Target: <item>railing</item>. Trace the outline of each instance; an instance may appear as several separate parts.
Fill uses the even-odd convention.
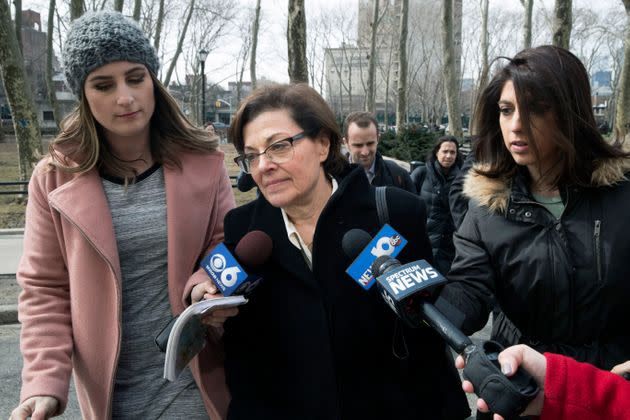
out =
[[[28,185],[28,181],[1,181],[0,184],[0,188],[3,187],[15,187],[26,186]],[[18,189],[12,190],[6,190],[2,189],[1,191],[0,189],[0,195],[22,195],[27,193],[26,189],[22,190]]]
[[[0,181],[0,195],[23,195],[27,194],[27,189],[22,190],[18,189],[8,190],[4,190],[3,187],[14,187],[18,188],[21,186],[27,186],[30,181]],[[231,184],[232,188],[236,188],[236,182],[237,176],[230,176]]]

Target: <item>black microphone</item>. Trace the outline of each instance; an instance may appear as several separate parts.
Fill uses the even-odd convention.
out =
[[[220,292],[225,296],[230,296],[236,294],[249,295],[261,281],[261,277],[255,274],[249,275],[244,269],[255,269],[265,263],[272,253],[272,241],[268,234],[258,230],[248,232],[243,236],[231,252],[230,248],[223,243],[216,246],[201,262],[201,266],[214,282]]]
[[[381,296],[400,318],[412,327],[418,327],[422,321],[432,327],[446,342],[454,350],[463,355],[466,361],[464,377],[473,383],[476,394],[485,400],[492,411],[506,417],[516,416],[522,412],[538,393],[539,389],[533,378],[522,369],[509,378],[501,372],[497,354],[504,349],[500,344],[488,340],[480,346],[475,345],[472,341],[431,303],[426,300],[434,289],[447,281],[439,272],[424,260],[416,261],[403,265],[399,261],[388,256],[380,256],[372,264],[371,271],[376,279]],[[355,232],[349,237],[350,231],[344,237],[342,243],[344,251],[351,259],[356,255],[348,253],[359,251],[369,243],[370,237]],[[362,241],[362,244],[345,244],[351,240]]]
[[[424,322],[440,334],[447,344],[457,352],[461,353],[469,346],[473,344],[469,337],[464,334],[445,316],[431,303],[425,300],[431,296],[433,289],[447,282],[445,278],[424,260],[415,261],[411,263],[403,265],[397,260],[387,256],[381,256],[376,259],[372,265],[372,272],[377,281],[377,286],[381,295],[391,308],[411,327],[417,327]]]

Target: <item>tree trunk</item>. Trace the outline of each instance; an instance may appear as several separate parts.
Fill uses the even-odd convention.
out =
[[[164,0],[159,0],[158,14],[156,22],[156,26],[154,42],[154,47],[157,53],[159,49],[161,39],[161,35],[163,27],[164,15]]]
[[[532,28],[532,18],[533,6],[534,0],[520,0],[525,10],[524,20],[523,27],[523,48],[531,48]]]
[[[308,74],[306,54],[306,26],[304,0],[289,0],[288,5],[287,43],[288,47],[288,72],[291,83],[308,83]]]
[[[133,15],[133,19],[138,22],[140,21],[141,9],[142,4],[142,0],[134,0],[134,6]]]
[[[124,0],[114,0],[114,10],[115,10],[122,13],[124,2]]]
[[[572,0],[556,0],[554,9],[553,38],[553,45],[567,49],[569,49],[572,24]]]
[[[409,0],[401,0],[401,6],[400,27],[399,31],[398,62],[397,100],[396,119],[396,125],[398,131],[407,124],[407,47],[408,25],[408,16]]]
[[[71,20],[74,20],[78,18],[83,15],[85,11],[84,6],[84,1],[82,0],[71,0],[70,2],[70,6]]]
[[[21,35],[22,23],[22,0],[15,0],[13,1],[15,8],[15,32],[18,48],[22,54],[23,49],[22,34]]]
[[[259,25],[260,15],[261,5],[260,7],[261,0],[257,0],[255,8],[255,16],[252,28],[252,41],[250,61],[250,75],[252,90],[256,89],[257,82],[256,73],[256,56],[258,40]]]
[[[195,7],[195,0],[191,0],[187,16],[182,29],[175,53],[172,60],[170,64],[165,78],[163,82],[164,86],[168,87],[173,72],[176,66],[178,58],[182,51],[183,45],[191,18]]]
[[[457,77],[457,72],[455,68],[456,59],[455,54],[455,48],[453,40],[453,0],[443,0],[442,15],[442,35],[443,57],[443,77],[446,99],[449,124],[449,133],[455,136],[461,138],[462,134],[461,115],[459,101],[459,85]]]
[[[45,74],[47,94],[52,110],[55,123],[57,127],[60,127],[60,122],[62,117],[56,97],[55,88],[52,77],[53,77],[53,48],[52,44],[54,28],[54,20],[56,4],[55,0],[49,0],[49,9],[47,27],[47,36],[46,40],[47,44],[46,51],[46,70]]]
[[[618,140],[623,141],[628,133],[630,124],[630,0],[623,0],[627,16],[626,31],[624,45],[624,59],[619,80],[619,95],[617,99],[615,123],[615,134]]]
[[[489,67],[488,55],[489,45],[488,22],[488,18],[489,0],[481,0],[482,4],[482,23],[481,46],[481,54],[482,58],[481,69],[481,73],[479,78],[478,91],[480,94],[488,83]],[[525,0],[530,1],[532,0]]]
[[[368,76],[365,109],[366,111],[374,113],[375,109],[375,74],[376,52],[376,45],[378,24],[379,4],[379,0],[374,0],[374,5],[371,26],[372,27],[370,53],[368,67]]]
[[[0,39],[4,40],[0,44],[0,66],[5,90],[11,113],[18,147],[19,163],[19,174],[20,180],[24,181],[29,178],[32,166],[37,161],[37,157],[41,152],[41,136],[37,114],[31,95],[31,87],[26,77],[22,55],[19,49],[11,19],[9,6],[5,0],[0,0]]]

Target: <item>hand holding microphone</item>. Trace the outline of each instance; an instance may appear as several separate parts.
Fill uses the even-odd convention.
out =
[[[203,299],[209,299],[237,294],[250,295],[262,278],[256,275],[248,275],[244,268],[255,269],[267,261],[271,254],[272,248],[272,240],[267,234],[261,231],[250,231],[238,243],[234,249],[234,256],[224,244],[217,245],[207,257],[202,261],[201,265],[208,274],[210,279],[193,287],[191,294],[191,302],[195,303]],[[202,319],[203,324],[219,327],[229,318],[238,314],[238,307],[217,309]]]
[[[418,327],[423,321],[440,334],[449,346],[462,355],[466,363],[463,376],[472,383],[478,396],[485,400],[491,410],[506,417],[519,415],[538,393],[539,389],[532,377],[522,370],[508,378],[502,373],[498,360],[498,353],[504,348],[499,344],[488,340],[480,346],[476,345],[431,303],[427,301],[435,288],[445,283],[446,279],[423,259],[403,265],[386,252],[374,259],[369,274],[376,278],[376,283],[382,297],[397,315],[412,327]],[[342,244],[345,254],[354,259],[358,253],[365,254],[361,249],[369,245],[372,237],[366,232],[355,229],[345,234]]]

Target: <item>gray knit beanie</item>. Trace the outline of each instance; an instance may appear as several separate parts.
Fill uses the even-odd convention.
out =
[[[67,37],[63,54],[64,71],[67,83],[72,91],[77,97],[81,97],[85,80],[89,73],[102,66],[117,61],[126,61],[143,64],[156,76],[159,66],[159,60],[153,47],[136,22],[125,17],[119,12],[108,11],[88,12],[73,22]]]

